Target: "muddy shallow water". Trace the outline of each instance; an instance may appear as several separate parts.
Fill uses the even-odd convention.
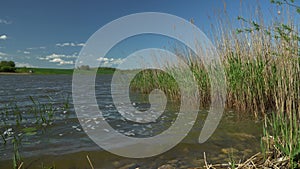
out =
[[[24,163],[24,168],[41,168],[42,165],[47,166],[55,165],[58,168],[90,168],[86,156],[89,156],[95,168],[135,168],[139,166],[141,168],[156,168],[164,164],[169,163],[179,168],[198,167],[203,165],[203,153],[205,152],[208,160],[215,163],[220,162],[228,162],[229,155],[238,160],[242,160],[254,154],[260,150],[260,138],[262,134],[262,125],[251,117],[239,116],[235,113],[230,111],[226,111],[217,129],[207,142],[200,144],[197,142],[202,126],[208,112],[207,110],[199,110],[199,115],[192,129],[185,139],[179,144],[170,150],[160,155],[150,158],[134,159],[126,158],[115,155],[103,150],[92,141],[82,129],[71,104],[71,109],[66,113],[62,112],[55,115],[58,116],[51,126],[48,126],[46,131],[22,140],[21,153]],[[42,102],[47,100],[49,95],[56,106],[65,100],[67,95],[71,96],[72,80],[72,76],[68,75],[50,75],[46,76],[32,75],[0,75],[0,81],[4,83],[0,87],[0,110],[4,110],[4,105],[14,100],[22,108],[26,109],[31,103],[29,96],[32,96]],[[99,108],[105,112],[108,120],[112,126],[117,126],[117,129],[120,133],[134,137],[147,137],[155,135],[168,128],[176,118],[176,114],[177,104],[170,105],[162,116],[161,120],[151,124],[143,125],[129,123],[123,121],[121,126],[122,118],[117,114],[112,102],[110,94],[110,75],[102,75],[97,78],[96,88],[96,92]],[[11,168],[12,164],[12,147],[8,145],[3,147],[3,142],[0,141],[0,168]],[[133,93],[131,97],[140,109],[148,109],[146,96]],[[126,145],[126,143],[120,143],[118,146]],[[110,138],[102,138],[108,141]],[[1,127],[0,132],[4,132]],[[0,119],[2,121],[6,119]]]

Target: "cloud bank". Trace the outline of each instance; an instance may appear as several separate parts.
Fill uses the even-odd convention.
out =
[[[59,65],[70,65],[74,64],[74,61],[73,60],[77,58],[77,54],[76,56],[75,54],[71,55],[57,54],[53,53],[53,54],[45,56],[46,57],[42,57],[38,58],[41,60],[45,60],[50,62],[51,63],[57,63]]]
[[[115,67],[124,62],[124,59],[120,58],[111,58],[101,57],[96,60],[100,61],[100,67]]]

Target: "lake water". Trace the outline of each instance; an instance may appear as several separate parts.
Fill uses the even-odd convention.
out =
[[[124,158],[110,153],[103,150],[92,141],[82,129],[72,106],[72,75],[0,75],[0,112],[5,111],[5,105],[12,103],[17,103],[20,109],[25,111],[33,104],[29,97],[30,96],[43,103],[50,102],[57,108],[54,119],[53,124],[46,127],[46,130],[35,135],[22,140],[21,153],[24,160],[24,166],[28,168],[41,168],[42,164],[50,166],[54,164],[58,168],[88,168],[88,163],[86,157],[88,154],[96,168],[130,168],[140,166],[140,168],[156,168],[161,165],[169,163],[179,168],[198,167],[203,165],[203,154],[205,151],[208,161],[213,162],[227,162],[229,158],[228,151],[234,158],[242,160],[254,154],[260,150],[260,138],[262,134],[262,128],[261,123],[254,120],[250,117],[238,116],[236,112],[226,111],[216,131],[208,141],[202,144],[197,143],[201,128],[208,112],[205,110],[200,110],[194,126],[186,138],[179,144],[172,149],[160,155],[151,158],[137,159]],[[169,102],[165,113],[163,113],[159,120],[150,124],[140,124],[132,123],[124,120],[114,107],[110,93],[110,89],[111,75],[98,75],[96,82],[96,95],[99,108],[104,112],[106,119],[110,125],[115,126],[117,131],[125,135],[133,137],[147,137],[156,135],[167,129],[172,123],[176,117],[176,113],[172,113],[178,111],[178,103]],[[11,168],[12,164],[12,147],[8,143],[5,147],[2,139],[0,142],[0,168]],[[131,92],[131,98],[135,104],[137,109],[143,110],[149,108],[148,99],[147,95]],[[70,109],[66,112],[61,109],[62,104],[69,98],[70,102]],[[3,123],[6,119],[1,115],[0,132],[4,132]],[[126,146],[127,143],[119,143],[116,147]],[[102,138],[105,140],[109,143],[109,138]],[[12,123],[12,128],[16,125]]]

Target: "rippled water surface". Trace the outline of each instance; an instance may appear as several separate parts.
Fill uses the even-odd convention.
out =
[[[89,166],[86,157],[87,154],[92,159],[93,163],[96,168],[127,168],[140,166],[142,168],[156,168],[161,165],[169,163],[180,168],[195,167],[203,165],[203,153],[206,152],[207,159],[216,162],[227,162],[230,153],[238,159],[242,159],[250,156],[259,150],[259,141],[261,134],[261,124],[248,117],[239,117],[235,113],[228,111],[224,115],[218,128],[210,139],[206,142],[202,144],[197,143],[201,128],[208,112],[207,110],[199,110],[199,114],[193,128],[186,138],[177,146],[165,153],[158,156],[144,159],[135,159],[123,158],[109,153],[103,150],[92,141],[83,130],[74,111],[72,104],[72,75],[0,75],[0,112],[5,111],[5,106],[12,103],[16,103],[20,109],[26,111],[33,103],[29,96],[43,103],[51,102],[56,108],[56,113],[52,125],[47,126],[45,131],[38,131],[36,135],[22,139],[21,154],[24,160],[24,166],[28,168],[41,168],[42,163],[49,166],[54,164],[59,168],[85,168]],[[156,135],[167,129],[172,123],[176,117],[176,111],[178,113],[179,103],[169,102],[165,111],[156,122],[144,124],[133,123],[125,119],[117,112],[110,95],[110,89],[111,75],[98,75],[96,82],[96,95],[99,109],[103,111],[105,118],[114,129],[123,134],[132,137],[148,137]],[[11,168],[12,164],[12,146],[8,145],[4,146],[2,139],[0,142],[0,168]],[[147,95],[131,92],[131,99],[137,110],[147,110],[149,107]],[[5,132],[4,123],[7,119],[1,116],[0,132]],[[70,109],[66,112],[61,107],[68,99],[70,104]],[[99,120],[95,118],[89,127],[92,131],[97,126]],[[128,143],[121,142],[117,145],[111,145],[118,147],[126,146]],[[125,111],[128,109],[125,104],[121,109]],[[108,144],[111,138],[103,138]],[[11,121],[12,128],[16,125]],[[32,116],[28,116],[29,121]]]

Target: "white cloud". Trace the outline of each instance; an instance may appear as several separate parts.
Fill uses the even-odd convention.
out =
[[[42,49],[46,49],[46,47],[42,46],[38,47],[34,47],[26,48],[28,50],[33,50]]]
[[[119,58],[115,60],[114,63],[114,64],[118,65],[124,62],[125,59],[124,59]]]
[[[79,46],[84,47],[85,45],[85,43],[78,43],[77,46]]]
[[[22,53],[27,55],[31,53],[32,52],[28,51],[17,50],[17,53]]]
[[[41,57],[38,59],[42,60],[46,60],[52,63],[58,63],[59,65],[74,64],[74,61],[72,60],[64,60],[67,59],[73,59],[77,58],[77,54],[76,56],[75,54],[71,55],[57,54],[53,53],[53,54],[45,56],[46,57]]]
[[[0,59],[7,60],[8,60],[8,56],[7,58],[8,54],[7,53],[1,52],[0,53]]]
[[[74,47],[82,47],[86,45],[83,43],[76,43],[70,42],[66,42],[64,43],[57,43],[56,46],[61,47],[65,47],[69,46]]]
[[[101,58],[96,59],[101,62],[112,61],[115,59],[111,58],[99,57]]]
[[[72,61],[67,61],[60,58],[55,58],[51,60],[48,61],[54,63],[58,63],[60,65],[73,64],[75,63]]]
[[[37,66],[34,66],[28,63],[24,63],[16,62],[15,61],[16,67],[31,67],[32,68]]]
[[[114,67],[124,62],[124,59],[120,58],[115,59],[113,58],[111,58],[101,57],[96,60],[100,61],[100,66],[105,67]]]
[[[0,35],[0,40],[6,40],[8,38],[7,35],[3,34],[4,35]]]
[[[0,56],[7,56],[7,54],[2,52],[0,52]]]
[[[70,55],[58,54],[54,53],[50,55],[48,55],[44,57],[38,58],[41,60],[50,60],[56,58],[77,58],[77,55],[73,54],[74,55]]]
[[[9,21],[8,21],[4,19],[0,19],[0,24],[11,24],[13,22]]]

